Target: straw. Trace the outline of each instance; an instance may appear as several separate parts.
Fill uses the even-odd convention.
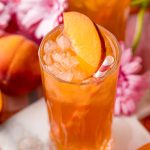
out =
[[[107,72],[113,63],[114,62],[114,58],[111,56],[106,56],[106,57],[103,62],[99,69],[98,70],[93,76],[96,78],[102,78]]]

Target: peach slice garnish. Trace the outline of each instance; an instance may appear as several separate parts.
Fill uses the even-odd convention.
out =
[[[88,17],[83,14],[76,12],[66,12],[63,14],[64,20],[64,31],[66,35],[67,35],[71,42],[72,49],[75,53],[77,56],[79,63],[79,67],[89,76],[93,74],[97,69],[98,68],[101,57],[101,44],[99,36],[94,24]]]

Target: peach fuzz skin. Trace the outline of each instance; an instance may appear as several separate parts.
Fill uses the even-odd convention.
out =
[[[25,94],[29,92],[33,89],[38,85],[39,85],[41,81],[40,78],[40,69],[38,59],[38,55],[37,53],[38,47],[35,43],[28,39],[20,35],[8,35],[0,38],[0,62],[1,60],[0,67],[0,87],[2,91],[3,92],[9,95],[11,95],[16,96]]]

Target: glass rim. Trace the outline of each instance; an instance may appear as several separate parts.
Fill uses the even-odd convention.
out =
[[[44,71],[48,73],[48,75],[52,76],[53,77],[58,81],[64,83],[78,85],[85,85],[93,83],[97,83],[96,81],[92,80],[93,81],[83,82],[74,82],[66,81],[62,79],[61,79],[56,76],[51,72],[47,69],[46,68],[42,60],[42,56],[41,53],[43,46],[45,42],[45,38],[46,38],[51,34],[58,28],[62,28],[63,26],[63,24],[59,25],[54,28],[45,35],[42,40],[39,47],[38,52],[39,61],[40,65]],[[119,44],[119,43],[114,35],[109,31],[100,25],[96,24],[97,26],[101,28],[110,35],[113,39],[113,46],[114,44],[116,48],[117,46],[117,53],[119,53],[115,55],[117,55],[114,62],[112,67],[110,69],[104,76],[105,77],[99,78],[101,79],[100,81],[106,80],[105,79],[116,71],[119,66],[120,61],[121,57],[121,48]],[[88,79],[91,77],[87,78]],[[82,80],[83,81],[86,79]]]

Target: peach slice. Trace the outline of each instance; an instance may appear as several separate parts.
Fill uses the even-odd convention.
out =
[[[72,49],[76,54],[79,61],[79,66],[83,71],[87,73],[88,76],[92,75],[97,69],[98,68],[101,57],[101,44],[99,36],[94,24],[88,17],[83,14],[76,12],[66,12],[63,14],[64,20],[64,31],[70,40],[71,41]]]

